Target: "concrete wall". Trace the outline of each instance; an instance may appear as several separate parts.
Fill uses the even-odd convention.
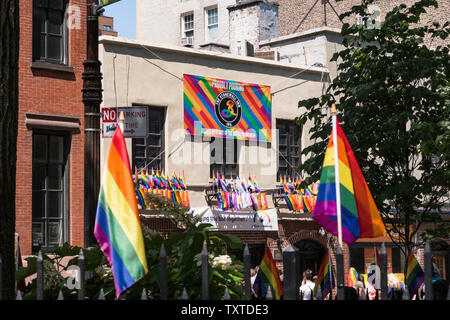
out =
[[[240,152],[239,174],[256,176],[261,188],[274,188],[276,184],[277,158],[276,119],[293,119],[299,115],[298,100],[319,96],[322,91],[321,75],[327,74],[327,69],[314,67],[307,71],[292,65],[255,58],[244,57],[228,54],[217,54],[206,51],[170,46],[163,47],[147,43],[111,37],[100,37],[100,54],[102,65],[104,97],[103,106],[122,106],[142,104],[167,108],[165,128],[165,172],[184,172],[189,186],[207,186],[209,179],[209,171],[210,145],[199,137],[185,137],[183,127],[183,74],[190,74],[222,79],[266,85],[271,86],[272,100],[272,144],[263,146],[250,143],[242,146]],[[202,189],[201,193],[190,192],[192,206],[205,205]],[[309,123],[303,129],[301,147],[311,144],[308,137]],[[105,154],[111,139],[102,139],[102,168],[104,162]],[[184,141],[183,145],[169,157],[170,153]],[[129,140],[129,152],[131,155],[131,144]]]
[[[238,4],[229,8],[229,19],[230,29],[229,33],[230,45],[230,52],[234,54],[247,55],[242,51],[246,40],[258,48],[259,46],[259,41],[268,39],[278,37],[278,6],[272,3],[268,3],[261,1],[249,1],[248,3]]]
[[[209,42],[205,33],[206,10],[217,5],[218,11],[219,37],[216,42],[224,45],[228,45],[228,30],[229,26],[228,11],[227,6],[234,4],[236,0],[154,0],[150,1],[146,0],[136,0],[136,40],[157,42],[174,45],[180,45],[181,33],[181,16],[186,13],[194,12],[194,46],[197,47],[201,44]]]

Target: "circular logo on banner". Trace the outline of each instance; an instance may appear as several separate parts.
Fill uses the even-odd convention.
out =
[[[242,115],[241,104],[237,96],[233,93],[229,91],[224,91],[219,94],[215,102],[215,112],[218,119],[220,123],[226,127],[231,128],[236,126],[240,122]]]

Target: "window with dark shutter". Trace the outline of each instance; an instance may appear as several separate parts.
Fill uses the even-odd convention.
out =
[[[68,0],[33,0],[33,61],[43,61],[62,64],[68,64],[68,57],[67,53],[68,49],[68,33],[65,21],[65,13]]]
[[[34,253],[40,249],[50,249],[55,245],[59,245],[68,240],[67,224],[69,219],[67,218],[68,212],[68,179],[66,167],[68,155],[67,139],[65,135],[61,133],[50,133],[38,131],[33,131],[32,174],[32,244]]]
[[[280,176],[285,177],[283,176],[295,178],[296,174],[295,168],[300,165],[301,137],[301,127],[297,125],[294,121],[282,120],[277,119],[276,124],[277,133],[278,161],[277,180]]]
[[[161,171],[164,167],[164,135],[165,113],[165,108],[155,107],[148,107],[148,133],[146,138],[133,138],[132,143],[132,162],[133,168],[145,168],[149,170],[153,169]]]

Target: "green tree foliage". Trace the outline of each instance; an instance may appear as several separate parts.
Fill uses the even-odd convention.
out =
[[[429,8],[438,6],[437,1],[422,0],[409,7],[403,4],[388,12],[379,28],[344,24],[341,31],[344,48],[333,56],[332,61],[339,61],[337,77],[332,81],[325,94],[320,97],[300,101],[301,114],[297,119],[299,125],[311,121],[310,139],[316,142],[301,152],[308,159],[298,168],[311,176],[305,183],[309,183],[319,178],[324,154],[331,130],[330,107],[335,102],[339,120],[355,154],[390,235],[397,233],[408,250],[414,244],[413,238],[424,221],[440,222],[440,212],[449,193],[450,183],[450,142],[449,138],[450,100],[449,90],[450,68],[448,37],[450,29],[448,21],[442,25],[438,22],[423,24],[419,18]],[[341,19],[359,14],[366,20],[370,19],[365,8],[374,0],[368,0],[341,15]],[[442,224],[432,232],[436,235],[448,237],[450,226]],[[442,41],[448,45],[436,45]],[[403,253],[408,254],[403,246]]]
[[[200,256],[204,241],[207,242],[209,257],[209,272],[210,298],[214,300],[222,300],[227,287],[232,299],[243,299],[243,270],[241,261],[226,255],[226,249],[242,249],[242,243],[240,239],[233,235],[214,232],[210,224],[198,224],[199,220],[189,214],[187,208],[153,195],[146,194],[146,198],[152,203],[152,207],[165,214],[184,231],[169,234],[167,238],[143,225],[143,233],[149,270],[148,274],[141,279],[126,291],[126,299],[140,299],[144,288],[149,298],[154,299],[160,299],[160,274],[159,259],[161,244],[165,246],[167,257],[168,289],[169,299],[180,299],[184,287],[190,299],[201,299],[201,271]],[[116,298],[111,268],[107,260],[98,246],[84,249],[65,244],[44,255],[44,299],[56,299],[61,289],[66,299],[77,299],[77,291],[66,287],[67,279],[65,272],[73,265],[78,265],[78,255],[82,249],[84,254],[87,274],[86,287],[86,298],[96,300],[102,287],[107,300]],[[36,257],[26,258],[28,266],[18,270],[15,278],[19,281],[36,274]],[[28,287],[23,299],[36,299],[36,280],[34,279]]]

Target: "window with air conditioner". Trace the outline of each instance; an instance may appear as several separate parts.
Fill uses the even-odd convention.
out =
[[[182,16],[182,20],[181,27],[182,25],[182,30],[181,35],[182,33],[181,39],[182,45],[192,45],[194,34],[194,15],[195,14],[191,13],[190,14],[186,14]]]

